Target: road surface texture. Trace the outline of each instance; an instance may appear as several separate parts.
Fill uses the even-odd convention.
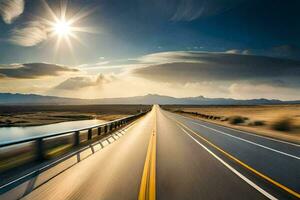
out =
[[[56,170],[60,170],[60,166],[49,170],[23,185],[2,195],[0,199],[11,199],[16,198],[16,193],[24,199],[51,199],[56,200],[63,199],[122,200],[147,199],[152,200],[157,199],[168,200],[221,199],[241,199],[245,200],[262,199],[298,199],[300,188],[300,145],[289,143],[255,135],[192,119],[162,110],[156,105],[150,112],[121,134],[117,133],[114,138],[114,142],[108,142],[95,153],[82,161],[67,169],[42,184],[38,184]]]

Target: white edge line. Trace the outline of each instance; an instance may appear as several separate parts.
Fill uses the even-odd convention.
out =
[[[224,132],[207,126],[205,125],[200,124],[196,122],[190,122],[192,123],[206,128],[222,134],[239,140],[249,143],[253,145],[258,146],[262,148],[264,148],[277,153],[294,158],[300,160],[300,157],[298,157],[294,155],[289,154],[275,149],[262,145],[248,140],[235,136]]]
[[[191,121],[191,123],[201,126],[214,131],[230,137],[246,142],[256,146],[258,146],[262,148],[264,148],[271,151],[278,153],[283,155],[288,156],[295,159],[300,160],[300,157],[298,157],[294,155],[283,152],[269,147],[265,146],[261,144],[256,143],[242,138],[229,134],[224,132],[207,126],[199,123],[197,122]],[[188,117],[187,119],[189,119]]]
[[[298,147],[300,147],[300,144],[297,144],[281,140],[273,138],[266,136],[264,136],[252,133],[249,132],[236,129],[221,125],[206,121],[199,119],[201,121],[211,124],[215,125],[219,127],[235,131],[247,134],[253,136],[263,138],[265,139],[274,141],[290,145]],[[174,114],[184,118],[187,119],[192,120],[190,119],[195,120],[195,119],[184,116],[177,114],[174,113]]]
[[[296,147],[300,147],[300,144],[297,144],[281,140],[265,136],[259,135],[252,133],[236,129],[220,125],[216,124],[215,125],[219,127],[225,127],[223,128],[227,129],[243,133],[253,136],[263,138],[269,140],[275,141],[277,142],[286,144],[291,145]]]
[[[205,146],[188,133],[188,132],[181,127],[180,127],[182,130],[183,131],[192,139],[199,145],[203,148],[209,153],[213,156],[225,166],[235,174],[251,186],[258,191],[268,198],[272,200],[278,200],[274,196],[270,194],[260,187],[253,182],[249,179],[243,175],[222,159],[215,154]]]

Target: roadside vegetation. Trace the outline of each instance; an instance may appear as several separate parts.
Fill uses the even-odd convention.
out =
[[[295,142],[300,142],[300,105],[268,105],[246,106],[181,106],[172,105],[168,106],[162,106],[164,109],[184,115],[188,115],[193,117],[223,125],[235,128],[253,132],[260,134]]]
[[[275,130],[288,132],[293,131],[291,130],[296,129],[296,125],[294,124],[292,119],[289,117],[283,117],[281,118],[280,118],[273,122],[271,126],[273,130],[274,129]]]

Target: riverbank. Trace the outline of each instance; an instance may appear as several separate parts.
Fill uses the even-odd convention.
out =
[[[134,105],[77,105],[65,106],[59,105],[55,106],[53,105],[47,106],[41,105],[31,105],[29,106],[0,106],[0,127],[18,127],[39,126],[71,121],[91,120],[94,119],[106,121],[110,121],[138,113],[138,112],[143,111],[150,108],[150,106]]]
[[[0,127],[22,127],[35,126],[46,125],[63,122],[69,121],[86,120],[90,120],[95,118],[96,117],[88,114],[71,113],[67,112],[36,112],[38,113],[10,114],[4,114],[0,115]]]

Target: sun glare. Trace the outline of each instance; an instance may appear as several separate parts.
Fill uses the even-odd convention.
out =
[[[54,31],[57,35],[62,36],[68,36],[70,35],[72,30],[71,30],[72,28],[69,23],[64,20],[60,20],[56,22],[53,26]]]
[[[46,24],[47,30],[49,32],[49,36],[50,38],[54,37],[57,38],[56,43],[54,48],[55,52],[59,49],[62,42],[66,42],[69,49],[73,52],[72,38],[78,41],[79,43],[83,44],[83,43],[78,36],[80,32],[93,33],[93,28],[86,27],[82,27],[78,26],[80,20],[86,17],[94,11],[94,9],[90,10],[82,9],[76,13],[72,15],[72,17],[68,16],[67,13],[67,2],[69,1],[62,1],[60,9],[54,10],[50,7],[46,1],[47,0],[43,0],[44,4],[47,11],[47,18],[40,17],[41,20]]]

